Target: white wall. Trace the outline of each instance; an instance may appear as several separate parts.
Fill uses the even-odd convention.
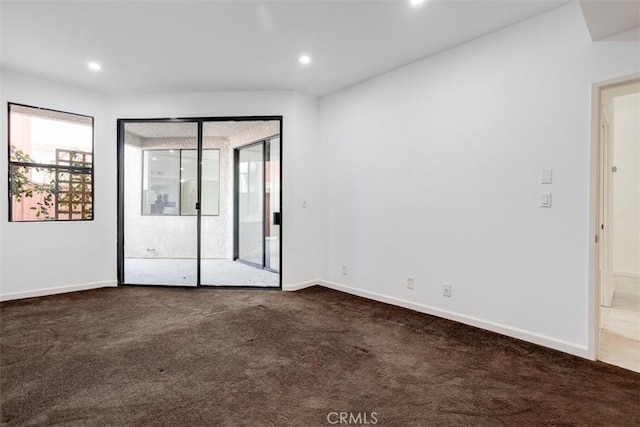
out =
[[[592,146],[590,133],[591,83],[640,71],[638,43],[591,43],[578,5],[574,3],[323,98],[320,103],[321,141],[327,151],[327,262],[323,275],[330,286],[447,317],[581,355],[588,355],[591,300],[589,281],[590,238],[592,214],[590,172]],[[555,181],[546,187],[540,184],[540,170],[552,167]],[[553,208],[538,207],[541,191],[553,192]],[[441,283],[451,282],[453,298],[442,297]],[[415,290],[406,289],[406,276],[415,276]],[[348,275],[341,275],[341,265],[348,266]]]
[[[323,220],[323,205],[319,190],[319,175],[322,162],[316,134],[317,102],[315,98],[291,92],[231,92],[227,93],[215,93],[117,96],[113,98],[114,117],[119,118],[213,117],[283,115],[282,151],[283,155],[283,262],[282,281],[285,286],[316,280],[320,276],[322,227],[318,226]],[[303,209],[303,200],[308,200],[307,207]]]
[[[640,276],[640,93],[636,93],[613,98],[613,144],[614,158],[613,163],[617,168],[617,172],[613,174],[613,265],[614,274],[628,274]]]
[[[93,116],[95,133],[94,164],[95,181],[94,220],[83,222],[8,223],[7,190],[6,179],[0,187],[0,300],[49,293],[51,288],[65,287],[75,289],[90,287],[115,285],[116,275],[116,166],[115,125],[111,112],[110,98],[104,95],[8,72],[2,70],[0,100],[2,117],[7,118],[7,102],[19,103]],[[5,118],[1,122],[2,147],[7,147],[7,124]],[[7,177],[6,157],[0,163],[0,175]]]
[[[320,266],[321,208],[317,188],[319,148],[315,132],[317,102],[315,98],[289,92],[253,92],[194,94],[177,94],[153,96],[122,96],[112,97],[3,70],[1,78],[2,114],[6,117],[6,101],[90,115],[95,117],[95,220],[87,222],[58,223],[7,223],[7,185],[0,186],[1,211],[6,212],[0,218],[0,300],[51,293],[57,291],[114,285],[116,280],[116,118],[141,118],[284,115],[283,150],[283,285],[294,284],[318,279]],[[6,121],[2,120],[1,134],[6,147]],[[7,177],[6,163],[0,161],[0,175]],[[309,200],[308,208],[303,208],[303,200]]]

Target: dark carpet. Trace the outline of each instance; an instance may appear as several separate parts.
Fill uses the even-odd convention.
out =
[[[333,425],[430,426],[590,426],[631,426],[640,424],[640,374],[572,356],[457,323],[317,287],[295,292],[123,287],[1,303],[0,365],[1,421],[3,425],[115,426],[119,425],[216,426],[314,426]]]

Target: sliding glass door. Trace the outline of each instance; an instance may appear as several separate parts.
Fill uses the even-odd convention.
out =
[[[197,286],[197,222],[196,217],[197,185],[198,125],[192,122],[136,122],[124,124],[124,168],[120,170],[124,175],[124,233],[126,237],[124,248],[124,283],[135,284]]]
[[[212,119],[123,119],[118,121],[118,144],[119,202],[118,237],[119,283],[140,285],[280,287],[280,217],[281,191],[280,118]]]
[[[237,158],[236,171],[238,179],[236,188],[237,206],[237,259],[261,267],[264,261],[264,190],[264,153],[263,142],[238,149],[236,153]]]
[[[240,261],[254,266],[275,272],[279,272],[280,260],[280,225],[281,221],[280,204],[280,137],[276,137],[236,149],[235,155],[236,171],[235,181],[236,185],[236,249],[235,258]]]

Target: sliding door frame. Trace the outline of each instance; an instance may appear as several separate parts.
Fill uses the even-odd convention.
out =
[[[266,205],[271,202],[267,200],[266,194],[267,163],[271,163],[271,144],[274,139],[279,139],[280,150],[281,148],[281,136],[279,133],[278,135],[274,135],[264,140],[263,151],[263,156],[265,165],[264,170],[264,178],[263,213],[264,224],[263,225],[264,244],[263,257],[263,269],[280,274],[280,270],[277,271],[270,267],[271,261],[269,258],[269,267],[266,267],[267,263],[267,256],[270,256],[271,245],[267,245],[267,231],[270,222],[274,222],[272,216],[267,217],[266,214],[270,206]],[[279,160],[279,188],[281,191],[282,168],[281,157]],[[281,198],[280,201],[280,208],[279,212],[280,214],[278,227],[281,226],[282,219],[281,206]],[[279,236],[280,255],[282,254],[281,239]],[[267,251],[267,246],[269,246],[269,251]]]
[[[198,207],[196,216],[197,226],[197,259],[196,288],[245,289],[282,290],[282,275],[283,259],[282,255],[283,239],[283,226],[281,218],[279,246],[280,250],[278,287],[272,286],[255,286],[205,285],[201,285],[201,229],[202,167],[203,131],[204,123],[209,122],[244,121],[279,121],[280,153],[280,190],[280,212],[282,212],[283,200],[283,115],[274,116],[238,116],[171,118],[135,118],[117,119],[117,282],[118,286],[126,285],[124,278],[125,221],[125,203],[124,148],[125,124],[130,123],[197,123],[198,176],[197,185],[197,201]],[[235,221],[237,213],[236,199],[235,195],[236,187],[235,155],[237,147],[231,147],[234,151],[233,189],[234,199],[233,206],[234,211],[232,215],[234,223],[233,242],[234,246],[232,256],[236,259],[236,233],[237,225]],[[268,140],[271,136],[249,144],[243,145],[246,146]]]
[[[265,177],[266,171],[264,139],[260,139],[237,147],[233,147],[233,163],[234,183],[233,202],[234,206],[233,231],[233,260],[258,268],[263,268],[265,259],[264,249],[265,233],[264,221],[265,211],[265,206],[264,195],[266,186]],[[262,145],[262,161],[263,165],[262,178],[262,191],[263,198],[261,216],[263,222],[262,233],[262,265],[249,261],[240,258],[240,239],[239,235],[240,229],[240,214],[239,210],[240,206],[239,199],[239,178],[240,152],[242,149]]]
[[[266,215],[268,209],[266,193],[267,175],[267,164],[270,160],[270,145],[272,140],[276,138],[281,138],[281,134],[275,134],[237,147],[233,147],[234,167],[234,197],[234,240],[233,259],[242,263],[268,271],[280,274],[281,269],[277,271],[271,268],[266,267],[267,261],[267,242],[266,244],[268,222],[271,221]],[[240,226],[239,209],[239,178],[240,150],[259,145],[262,147],[262,160],[263,164],[262,177],[262,194],[263,198],[262,203],[262,211],[261,215],[262,221],[262,264],[259,265],[253,262],[241,259],[239,252],[239,230]],[[282,163],[280,163],[279,172],[279,179],[281,184],[282,176]],[[282,253],[282,239],[279,237],[280,253]],[[282,205],[282,200],[280,197],[280,213]],[[280,196],[281,197],[282,191],[282,187],[280,184]],[[282,229],[281,225],[282,221],[280,218],[280,230]]]

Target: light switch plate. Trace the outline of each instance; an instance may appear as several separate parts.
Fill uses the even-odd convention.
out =
[[[551,207],[552,203],[551,201],[552,195],[551,193],[541,193],[540,196],[540,207]]]
[[[552,182],[552,169],[543,169],[541,173],[541,183],[544,184],[551,184]]]

